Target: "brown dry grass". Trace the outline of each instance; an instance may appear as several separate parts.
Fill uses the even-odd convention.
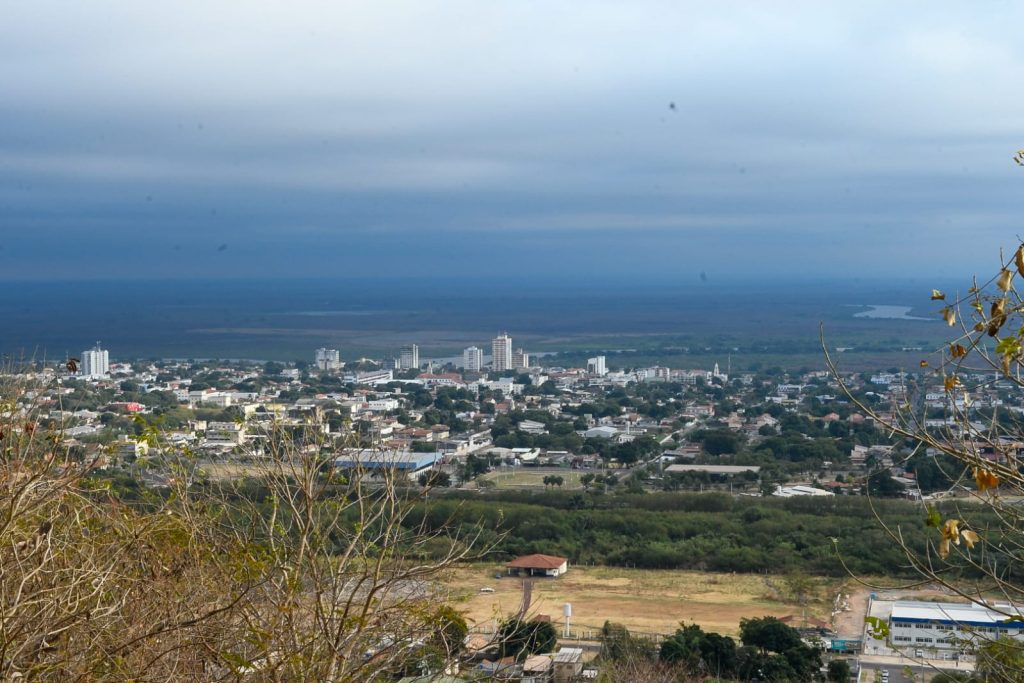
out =
[[[681,622],[695,622],[707,630],[736,635],[740,619],[746,617],[800,615],[802,607],[770,598],[773,592],[761,575],[725,574],[691,571],[659,570],[640,570],[604,567],[570,567],[569,573],[557,579],[538,579],[534,581],[532,613],[550,615],[556,623],[562,623],[563,606],[567,601],[573,605],[573,630],[598,630],[606,620],[621,623],[634,632],[673,633]],[[463,566],[454,571],[449,582],[452,600],[460,601],[458,607],[472,624],[485,624],[501,620],[518,609],[521,602],[521,579],[494,577],[503,567],[495,564]],[[809,616],[828,619],[830,586],[821,583],[822,598],[807,605]],[[492,587],[495,593],[479,593],[481,587]]]

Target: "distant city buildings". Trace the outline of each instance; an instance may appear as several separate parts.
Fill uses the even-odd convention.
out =
[[[95,379],[105,377],[109,375],[109,355],[108,351],[101,348],[100,342],[97,341],[94,348],[82,352],[80,371],[83,377]]]
[[[602,355],[587,359],[587,373],[596,376],[607,376],[606,357]]]
[[[484,365],[483,358],[483,352],[479,347],[472,346],[464,350],[463,355],[463,366],[465,370],[473,372],[478,372],[482,370]]]
[[[336,349],[318,348],[315,353],[315,363],[317,368],[321,370],[328,371],[337,370],[343,367],[340,357],[340,352]]]
[[[512,340],[507,334],[503,334],[496,337],[492,340],[492,369],[496,372],[503,372],[513,368]]]
[[[419,352],[418,345],[414,344],[409,344],[400,349],[399,368],[403,370],[414,369],[419,369]]]

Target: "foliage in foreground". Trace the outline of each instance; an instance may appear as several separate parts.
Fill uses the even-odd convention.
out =
[[[999,395],[1024,390],[1024,302],[1014,283],[1024,276],[1024,243],[1007,259],[1001,259],[997,272],[988,280],[975,280],[962,296],[932,290],[931,299],[941,307],[938,314],[956,333],[931,356],[920,360],[920,368],[934,373],[922,386],[910,391],[892,414],[882,415],[856,398],[829,356],[828,363],[845,394],[856,406],[898,436],[917,446],[914,454],[933,458],[944,479],[969,495],[969,499],[946,506],[921,506],[928,529],[922,533],[879,519],[894,548],[904,555],[907,567],[926,582],[945,587],[951,593],[988,609],[1009,622],[1020,621],[1024,595],[1024,579],[1019,571],[1024,553],[1024,472],[1024,422],[1019,411],[1004,409]],[[1024,646],[1018,639],[994,638],[976,630],[966,644],[976,649],[978,680],[1020,682],[1024,668]],[[942,396],[942,408],[929,411],[927,394]]]
[[[228,483],[222,487],[198,486],[188,453],[180,453],[171,488],[160,497],[143,491],[135,503],[112,495],[108,481],[92,475],[98,463],[75,460],[57,428],[38,428],[40,411],[21,375],[1,375],[0,398],[0,680],[94,681],[117,680],[373,681],[393,674],[441,668],[461,647],[466,624],[433,594],[434,579],[450,564],[466,556],[472,544],[448,537],[447,530],[421,533],[404,525],[409,505],[388,477],[374,479],[371,487],[358,470],[343,477],[332,470],[333,456],[315,434],[270,431],[265,437],[269,448],[256,489]]]

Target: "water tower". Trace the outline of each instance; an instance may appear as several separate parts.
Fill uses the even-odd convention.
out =
[[[564,634],[566,638],[570,637],[570,625],[572,613],[572,608],[571,603],[566,602],[564,605],[563,612],[565,621]]]

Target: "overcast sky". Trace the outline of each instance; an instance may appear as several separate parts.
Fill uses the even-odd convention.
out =
[[[1024,140],[1020,87],[1024,84],[1024,4],[1007,2],[831,2],[457,1],[210,2],[0,1],[0,278],[208,277],[400,274],[535,277],[558,272],[580,278],[790,276],[970,273],[991,268],[1000,246],[1013,247],[1024,216],[1024,171],[1010,160]]]

